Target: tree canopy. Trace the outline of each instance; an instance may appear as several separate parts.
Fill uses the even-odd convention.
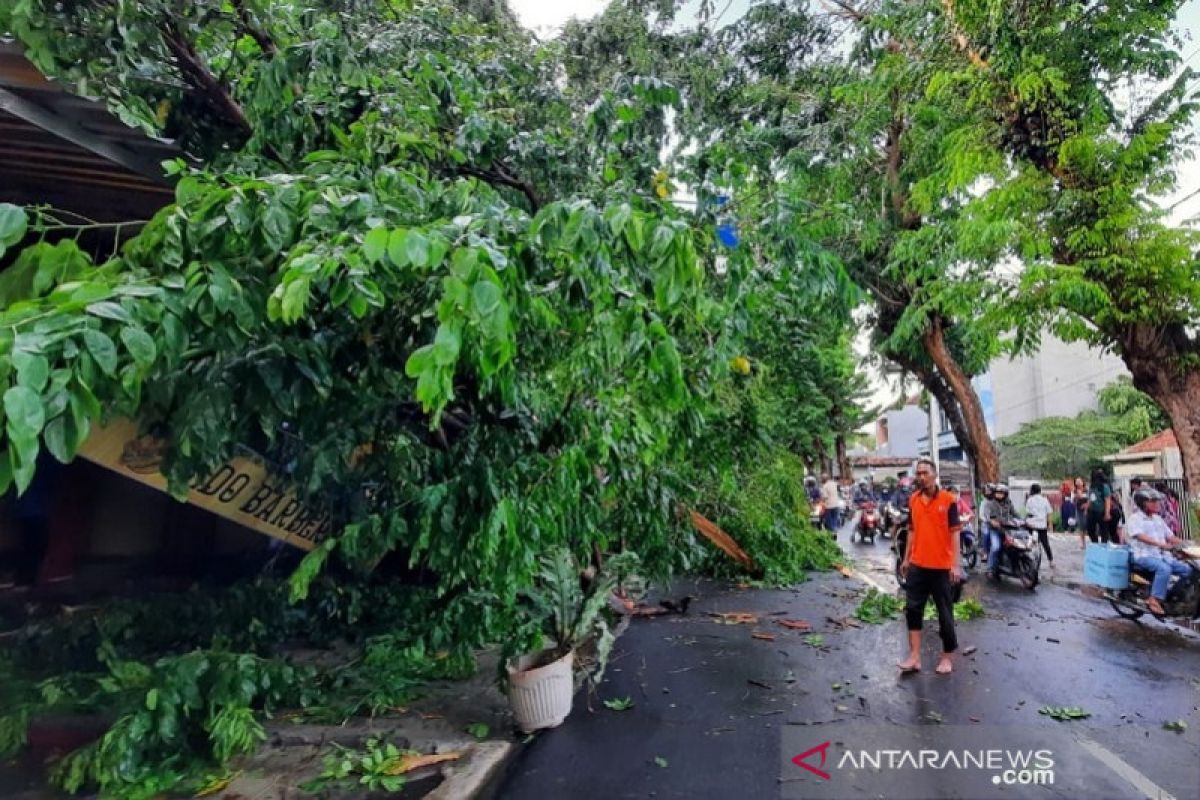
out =
[[[104,99],[128,122],[180,141],[189,157],[173,164],[177,197],[113,258],[96,264],[72,242],[73,222],[44,208],[19,213],[31,240],[14,267],[31,278],[28,295],[3,310],[0,362],[6,382],[1,484],[28,485],[41,447],[68,461],[103,414],[128,414],[171,439],[165,468],[177,492],[235,451],[247,447],[280,465],[307,496],[332,508],[336,531],[299,572],[297,592],[330,553],[368,567],[393,550],[438,578],[445,600],[444,617],[484,638],[504,632],[517,590],[534,578],[537,553],[566,542],[582,556],[626,542],[658,573],[694,560],[698,547],[675,510],[694,501],[684,464],[708,424],[722,419],[715,397],[738,376],[730,362],[741,355],[769,377],[780,419],[827,420],[805,454],[845,432],[827,422],[832,409],[853,424],[852,399],[829,400],[849,376],[848,304],[826,289],[837,270],[807,260],[780,227],[741,226],[737,248],[717,243],[716,184],[705,184],[695,209],[669,202],[676,185],[669,117],[690,115],[709,98],[649,57],[608,72],[581,70],[592,39],[577,32],[541,43],[493,7],[437,0],[321,3],[175,2],[52,3],[29,0],[0,11],[0,29],[14,32],[38,67]],[[786,284],[789,320],[812,315],[810,330],[779,347],[752,317]],[[655,36],[665,25],[638,14],[621,39]]]

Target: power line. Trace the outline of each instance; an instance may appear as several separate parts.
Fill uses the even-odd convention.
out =
[[[1114,365],[1075,381],[1056,387],[1049,391],[1038,394],[1033,397],[1003,408],[996,406],[994,410],[998,417],[1001,410],[1009,412],[1022,407],[1031,403],[1037,402],[1067,389],[1072,388],[1120,369],[1120,365]],[[995,395],[995,388],[993,384],[993,398]]]

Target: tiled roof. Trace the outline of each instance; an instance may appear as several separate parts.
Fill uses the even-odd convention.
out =
[[[1127,454],[1159,452],[1168,449],[1178,449],[1178,442],[1172,429],[1168,428],[1126,448],[1120,452]]]
[[[916,459],[912,458],[872,455],[865,455],[861,456],[854,456],[849,459],[854,466],[865,467],[877,467],[908,466]]]

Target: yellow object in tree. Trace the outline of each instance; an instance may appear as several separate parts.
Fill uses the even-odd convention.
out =
[[[655,188],[655,192],[660,199],[666,199],[669,194],[667,187],[663,184],[658,184]]]
[[[751,372],[751,365],[749,359],[740,355],[731,360],[731,368],[736,372],[744,376],[748,376]]]

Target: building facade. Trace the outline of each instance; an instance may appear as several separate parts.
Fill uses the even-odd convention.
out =
[[[994,404],[994,436],[1003,437],[1017,432],[1023,424],[1048,417],[1073,417],[1083,411],[1096,409],[1099,390],[1128,373],[1118,357],[1080,343],[1068,343],[1049,335],[1043,337],[1038,353],[1013,359],[1005,358],[993,362],[989,371]]]
[[[874,455],[885,457],[914,458],[920,454],[919,440],[923,436],[927,436],[928,424],[927,413],[919,406],[919,397],[914,397],[909,399],[902,408],[888,411],[876,421],[876,448]]]

